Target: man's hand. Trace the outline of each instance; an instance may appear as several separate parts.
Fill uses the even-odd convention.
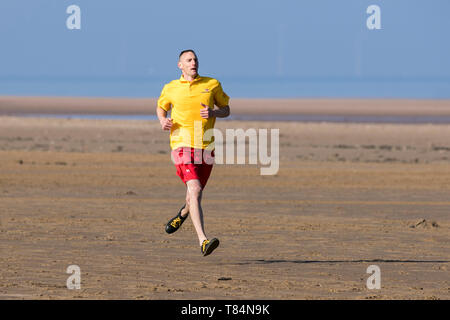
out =
[[[173,124],[172,119],[170,118],[162,118],[160,121],[161,126],[163,130],[170,130]]]
[[[204,108],[200,110],[200,114],[202,118],[206,119],[210,118],[215,117],[215,113],[213,109],[211,109],[206,105],[202,103],[201,104]]]

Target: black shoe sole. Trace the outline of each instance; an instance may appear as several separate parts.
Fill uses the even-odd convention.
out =
[[[205,249],[205,252],[203,252],[203,256],[206,256],[210,254],[219,246],[220,242],[218,239],[214,238],[213,239],[212,238]]]

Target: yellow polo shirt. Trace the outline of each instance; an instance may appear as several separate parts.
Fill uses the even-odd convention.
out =
[[[182,147],[187,147],[205,149],[208,145],[214,141],[214,137],[209,141],[203,141],[203,136],[206,130],[214,128],[216,117],[203,119],[200,114],[200,110],[204,107],[200,104],[203,103],[213,110],[215,105],[220,108],[228,106],[229,102],[229,97],[224,93],[219,81],[215,79],[207,77],[202,77],[198,75],[192,82],[185,80],[183,76],[165,85],[158,100],[157,106],[166,111],[171,110],[171,116],[173,123],[170,135],[170,145],[172,150]]]

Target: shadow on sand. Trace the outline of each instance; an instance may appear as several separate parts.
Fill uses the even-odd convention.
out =
[[[255,260],[248,260],[244,262],[238,262],[234,264],[240,265],[261,264],[284,263],[309,264],[309,263],[316,264],[321,264],[321,263],[325,264],[346,263],[450,263],[450,261],[444,260],[407,260],[385,259],[379,259],[363,260],[365,259],[357,260],[274,260],[259,259]]]

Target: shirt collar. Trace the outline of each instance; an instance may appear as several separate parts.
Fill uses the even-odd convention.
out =
[[[185,80],[184,76],[182,75],[184,74],[182,74],[179,80],[180,82],[185,83],[189,83],[189,81]],[[200,80],[201,78],[201,77],[198,73],[197,75],[192,82],[195,82]]]

